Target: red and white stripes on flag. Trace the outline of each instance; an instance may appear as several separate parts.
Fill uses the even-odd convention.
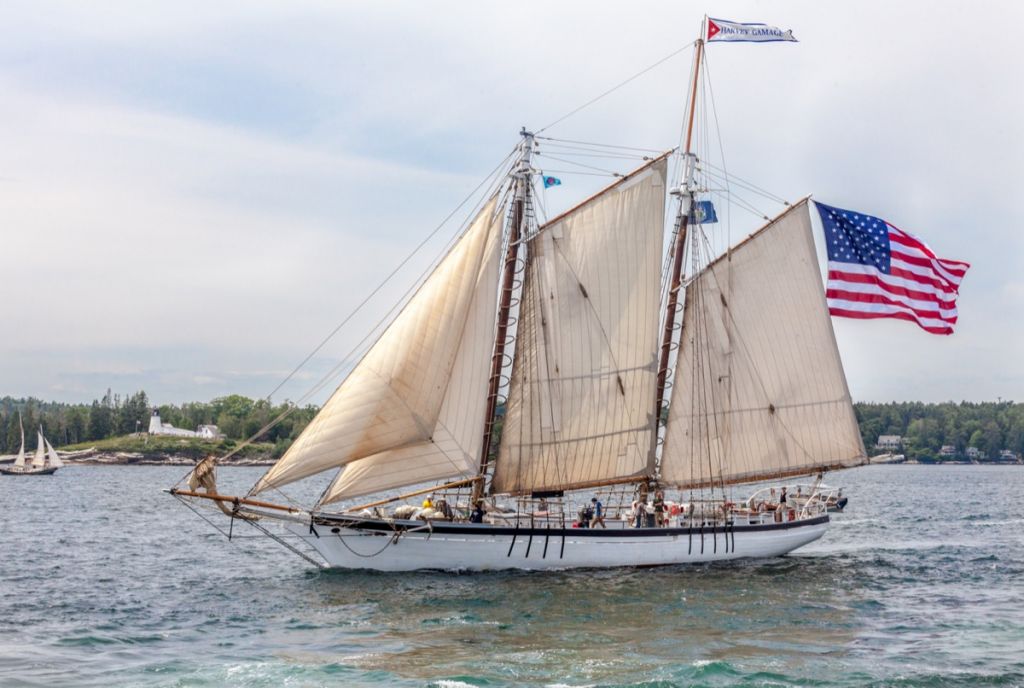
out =
[[[929,333],[951,335],[958,318],[957,299],[960,285],[969,267],[967,262],[939,258],[922,240],[878,218],[817,204],[822,216],[829,256],[826,295],[831,315],[861,319],[896,318],[914,322]]]

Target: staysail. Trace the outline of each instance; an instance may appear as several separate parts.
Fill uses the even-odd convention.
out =
[[[64,466],[63,462],[59,457],[51,444],[47,441],[45,441],[49,466],[53,468],[60,468]]]
[[[45,464],[45,441],[41,429],[37,434],[37,448],[33,459],[31,463],[31,467],[36,468],[42,468]]]
[[[644,476],[650,468],[655,387],[661,250],[663,242],[666,160],[662,157],[545,226],[529,240],[511,384],[492,487],[497,494],[581,488]]]
[[[426,481],[470,476],[475,474],[482,443],[489,369],[494,341],[494,326],[497,306],[496,293],[499,269],[500,212],[489,232],[483,262],[476,278],[475,289],[442,405],[431,435],[428,439],[347,464],[321,501],[325,503]]]
[[[401,484],[472,472],[472,462],[464,460],[472,445],[471,434],[479,435],[483,420],[470,431],[464,427],[484,402],[486,390],[476,395],[474,372],[467,372],[482,346],[488,351],[493,342],[493,306],[483,302],[496,297],[496,268],[489,267],[497,260],[502,214],[495,214],[497,196],[491,198],[464,234],[281,459],[262,477],[252,493],[279,486],[360,460],[376,462],[343,474],[332,487],[326,501],[391,487],[397,479]],[[476,342],[462,345],[469,336]]]
[[[859,465],[866,457],[829,317],[812,236],[807,200],[787,211],[702,271],[687,287],[683,328],[660,471],[662,483],[678,487],[695,487],[746,482]]]

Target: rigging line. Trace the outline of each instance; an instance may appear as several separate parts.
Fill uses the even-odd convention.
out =
[[[681,48],[667,55],[649,66],[587,102],[538,130],[536,133],[538,134],[558,124],[597,102],[636,79],[657,67],[679,54],[684,52],[697,43],[695,41],[685,45]]]
[[[536,156],[542,156],[549,159],[598,171],[618,177],[626,176],[621,173],[590,165],[575,161],[564,159],[538,152]]]
[[[537,135],[535,139],[557,142],[561,144],[578,144],[581,146],[587,146],[637,151],[640,152],[647,152],[659,154],[663,152],[661,149],[655,149],[608,144],[575,140],[541,136]]]
[[[293,371],[266,396],[268,400],[286,384],[343,328],[406,264],[428,243],[463,206],[503,168],[517,150],[513,149],[442,221],[354,308],[341,322],[338,326],[327,335],[298,365]]]
[[[727,199],[728,203],[737,207],[753,215],[763,221],[769,221],[771,218],[763,211],[749,201],[743,196],[731,190]]]
[[[719,172],[704,163],[699,167],[702,174],[703,174],[713,181],[723,182],[728,192],[730,185],[735,185],[751,193],[759,196],[767,200],[784,205],[789,205],[788,202],[751,185],[750,185],[735,177],[731,177],[726,173]]]
[[[709,373],[711,377],[711,403],[712,413],[711,420],[714,427],[715,436],[724,439],[718,443],[718,467],[720,484],[724,499],[725,494],[723,456],[725,449],[724,443],[728,441],[728,436],[722,434],[719,430],[719,417],[724,416],[724,412],[720,409],[716,393],[717,387],[714,373],[711,369],[711,356],[709,350]],[[709,262],[713,254],[710,242],[702,226],[698,225],[698,241],[703,239],[705,253]],[[720,297],[724,294],[723,289],[716,283]],[[708,318],[707,308],[702,317]],[[713,298],[712,303],[717,310],[719,304],[714,304]],[[708,327],[705,321],[705,331],[708,332]],[[728,365],[728,358],[725,364]],[[723,417],[722,424],[725,422]]]
[[[728,175],[728,178],[733,182],[747,187],[752,191],[756,191],[768,198],[777,202],[788,205],[789,203],[786,199],[741,177],[729,173],[724,166],[720,167],[707,160],[702,159],[701,164],[709,168],[713,171]]]
[[[616,173],[607,173],[587,172],[576,170],[545,169],[544,172],[549,173],[553,173],[568,174],[588,176],[605,177],[617,178],[621,176]]]
[[[580,154],[597,155],[612,157],[624,157],[629,158],[646,157],[649,155],[656,155],[664,151],[631,150],[617,149],[606,149],[594,146],[572,144],[568,143],[552,142],[553,143],[537,144],[535,150],[548,149],[556,149],[562,151],[572,151]]]
[[[653,160],[654,156],[642,155],[630,155],[611,153],[583,152],[572,150],[562,150],[555,147],[554,152],[560,155],[582,157],[586,157],[615,160],[617,159],[635,161],[639,160],[644,161]],[[535,155],[545,155],[539,149]],[[544,150],[551,150],[547,148]]]

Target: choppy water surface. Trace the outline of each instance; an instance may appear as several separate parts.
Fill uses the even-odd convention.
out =
[[[268,540],[248,537],[229,542],[159,489],[177,481],[183,469],[155,467],[68,467],[51,478],[0,478],[0,686],[459,686],[552,685],[566,686],[803,685],[1019,685],[1024,677],[1024,467],[874,466],[831,476],[846,487],[852,502],[823,540],[789,557],[738,564],[635,570],[460,575],[320,572]],[[222,488],[252,484],[260,469],[222,469]],[[241,524],[235,533],[253,534]]]

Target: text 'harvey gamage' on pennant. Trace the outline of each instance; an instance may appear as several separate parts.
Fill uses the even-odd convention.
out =
[[[896,318],[914,322],[927,331],[936,334],[952,334],[957,318],[957,298],[960,284],[970,265],[965,262],[939,258],[922,240],[874,216],[816,203],[823,225],[828,257],[827,301],[831,315],[863,319]]]

